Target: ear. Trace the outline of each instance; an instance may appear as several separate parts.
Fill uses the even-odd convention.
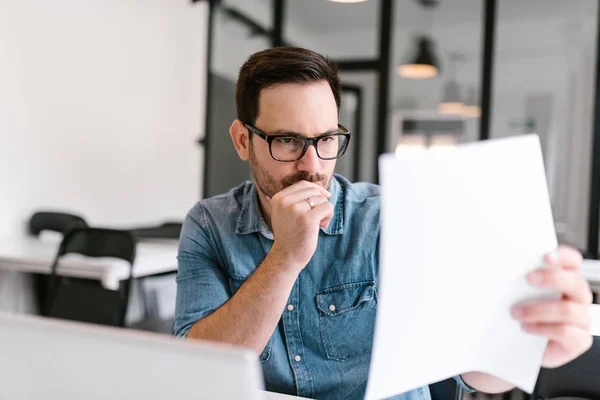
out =
[[[230,135],[235,148],[241,160],[247,161],[249,157],[250,146],[249,139],[250,141],[248,128],[246,128],[242,122],[236,119],[232,124],[229,130]]]

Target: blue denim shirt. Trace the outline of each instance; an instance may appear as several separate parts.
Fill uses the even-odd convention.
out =
[[[328,227],[320,231],[317,249],[309,263],[300,274],[289,296],[288,304],[274,333],[260,356],[267,390],[319,399],[363,399],[368,375],[377,301],[380,218],[380,190],[378,186],[364,183],[353,184],[336,174],[329,188],[332,195],[330,201],[334,206],[334,216]],[[179,247],[179,264],[175,327],[176,336],[185,337],[194,323],[217,309],[231,297],[262,262],[272,246],[274,236],[263,219],[255,185],[247,181],[226,194],[201,201],[189,212],[184,224]],[[393,398],[405,400],[431,400],[427,386]],[[457,377],[459,384],[465,384]]]

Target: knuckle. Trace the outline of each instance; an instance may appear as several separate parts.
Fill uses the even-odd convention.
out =
[[[276,206],[277,206],[281,208],[285,208],[285,207],[289,206],[288,201],[287,202],[286,198],[280,198],[275,202]]]
[[[301,209],[301,204],[299,203],[295,203],[290,206],[290,210],[294,213],[300,213]]]
[[[562,253],[563,252],[567,252],[574,251],[574,248],[571,246],[564,244],[560,244],[557,249],[558,251]]]
[[[302,214],[301,218],[300,218],[302,222],[304,225],[308,225],[311,221],[311,216],[307,213],[303,213],[305,214]]]
[[[574,266],[579,266],[583,259],[582,253],[573,247],[566,245],[561,245],[557,248],[562,260],[566,261],[567,264]]]
[[[282,206],[284,199],[285,199],[284,196],[279,193],[275,195],[271,199],[273,203],[278,206]]]

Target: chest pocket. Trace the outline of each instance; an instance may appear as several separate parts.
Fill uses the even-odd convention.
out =
[[[346,284],[324,290],[316,294],[316,304],[319,314],[321,337],[327,357],[334,360],[342,361],[365,354],[371,351],[375,321],[376,309],[376,291],[374,281]]]

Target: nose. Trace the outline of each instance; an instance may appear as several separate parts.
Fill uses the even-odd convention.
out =
[[[320,160],[317,154],[315,146],[309,146],[304,155],[297,163],[297,167],[299,171],[305,171],[312,174],[315,174],[320,172],[321,165]]]

